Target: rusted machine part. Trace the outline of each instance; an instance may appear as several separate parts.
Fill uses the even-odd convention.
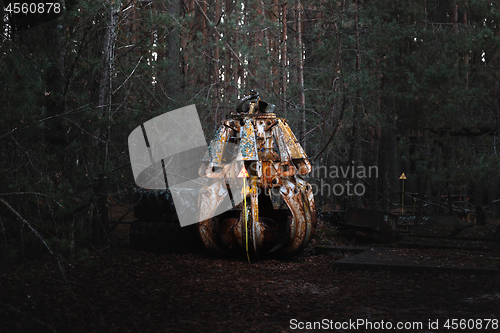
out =
[[[257,194],[258,189],[257,186],[257,179],[255,176],[251,176],[250,205],[250,212],[251,218],[247,223],[249,235],[249,240],[250,238],[253,246],[254,253],[258,255],[258,250],[257,243],[261,244],[260,243],[264,241],[260,232],[261,228],[261,224],[259,220],[259,208]]]
[[[280,192],[283,198],[286,202],[292,213],[292,222],[291,220],[287,241],[284,245],[276,254],[280,256],[293,256],[305,248],[313,235],[316,228],[317,218],[317,214],[310,185],[299,178],[295,185],[286,179],[284,186],[281,187]]]
[[[255,247],[254,246],[254,251],[259,255],[259,252],[266,253],[272,250],[276,246],[278,238],[278,228],[274,220],[266,217],[260,217],[257,223],[253,225],[255,229],[253,234]]]
[[[198,228],[200,236],[202,242],[209,251],[217,255],[225,255],[226,251],[223,244],[219,244],[215,233],[219,228],[214,227],[215,219],[208,219],[198,223]]]
[[[201,221],[198,227],[201,238],[206,247],[215,254],[241,253],[246,251],[254,259],[269,255],[280,257],[289,257],[295,255],[304,249],[311,239],[316,228],[317,215],[311,186],[299,177],[311,172],[311,166],[304,151],[285,120],[268,111],[275,109],[273,105],[261,101],[258,93],[253,90],[250,95],[242,99],[231,119],[224,121],[211,144],[200,168],[199,175],[212,179],[212,183],[200,192],[199,200]],[[236,178],[243,166],[248,170],[249,175],[243,187],[241,178]],[[270,190],[277,190],[276,196],[284,202],[280,205],[275,203]],[[229,201],[233,209],[225,209]]]

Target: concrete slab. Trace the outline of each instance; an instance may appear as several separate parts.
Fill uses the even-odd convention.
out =
[[[373,271],[374,270],[387,270],[405,273],[413,272],[426,273],[448,273],[472,275],[500,274],[500,269],[476,266],[472,267],[459,266],[460,262],[448,261],[440,257],[446,257],[447,253],[442,251],[437,253],[437,259],[433,260],[431,253],[428,257],[424,257],[417,251],[413,251],[409,249],[402,250],[397,248],[389,248],[338,246],[316,246],[315,249],[317,254],[326,254],[340,256],[346,256],[342,259],[338,260],[334,263],[336,267],[344,269],[363,270]],[[438,248],[432,251],[440,251]],[[440,260],[444,261],[442,263],[438,262]],[[489,258],[492,259],[500,259],[500,258]]]

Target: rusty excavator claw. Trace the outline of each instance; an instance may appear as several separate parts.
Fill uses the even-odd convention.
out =
[[[221,255],[246,253],[248,258],[258,259],[266,256],[281,257],[290,257],[296,255],[306,247],[315,232],[317,220],[317,214],[311,185],[300,177],[311,172],[311,165],[305,153],[285,120],[277,117],[273,112],[275,106],[261,101],[258,92],[252,91],[249,95],[240,100],[235,112],[231,114],[231,119],[225,120],[210,145],[199,171],[200,176],[209,178],[210,182],[199,194],[200,220],[198,230],[203,243],[211,252]],[[223,209],[225,203],[230,205],[231,209]]]

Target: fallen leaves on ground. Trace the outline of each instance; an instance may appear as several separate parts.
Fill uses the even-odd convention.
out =
[[[333,263],[341,257],[315,254],[310,249],[291,261],[270,260],[250,263],[240,260],[214,258],[202,253],[185,255],[159,254],[130,250],[125,242],[117,242],[117,252],[94,253],[96,260],[95,265],[79,264],[67,269],[65,278],[51,261],[38,261],[0,273],[0,321],[5,332],[49,332],[53,329],[60,332],[291,332],[291,319],[302,321],[321,321],[325,319],[336,321],[363,319],[374,321],[420,321],[426,324],[430,320],[453,318],[497,318],[500,311],[500,287],[497,276],[376,272],[337,270]],[[465,260],[480,253],[468,251],[457,251],[453,257],[448,256],[449,260]],[[436,257],[432,251],[419,250],[418,258]],[[402,256],[416,253],[402,248],[398,253]]]

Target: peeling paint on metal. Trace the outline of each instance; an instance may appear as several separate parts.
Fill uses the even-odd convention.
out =
[[[251,246],[253,259],[266,255],[285,257],[293,256],[303,250],[311,239],[316,228],[317,215],[311,186],[299,177],[311,172],[311,165],[305,153],[285,120],[278,118],[272,113],[263,113],[256,107],[258,100],[245,97],[249,102],[248,113],[233,113],[233,119],[225,121],[210,144],[209,156],[205,157],[199,173],[209,178],[213,178],[214,183],[200,194],[200,209],[204,211],[205,216],[210,216],[229,193],[228,189],[241,188],[241,179],[236,178],[244,163],[250,174],[249,181],[244,191],[231,191],[234,212],[227,212],[199,223],[199,231],[203,242],[208,249],[217,254],[229,253],[244,250],[247,234]],[[279,188],[279,192],[288,213],[277,209],[266,194],[272,188]],[[228,142],[237,145],[235,161],[227,161]],[[247,212],[243,211],[243,193],[247,194]],[[247,219],[248,229],[244,226],[245,214]],[[262,211],[260,205],[267,205]],[[281,231],[286,233],[280,236]]]
[[[251,119],[247,119],[244,124],[243,128],[240,132],[240,148],[239,153],[237,159],[240,160],[254,161],[258,160],[257,149],[256,141],[254,133],[254,127]]]

